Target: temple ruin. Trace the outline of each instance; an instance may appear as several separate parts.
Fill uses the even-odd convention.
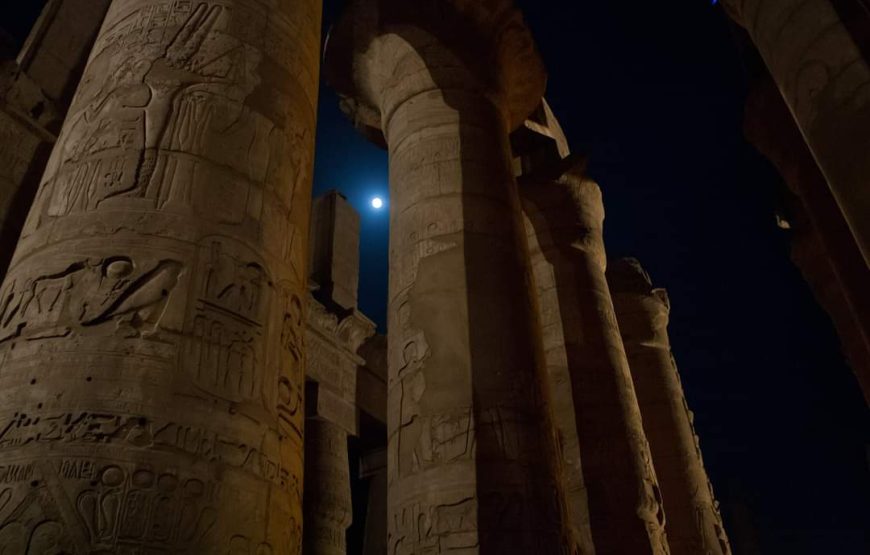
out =
[[[635,260],[608,261],[603,234],[605,206],[583,155],[571,151],[561,125],[546,100],[546,66],[514,2],[353,0],[330,34],[321,58],[321,0],[50,0],[21,52],[1,62],[0,101],[0,446],[6,471],[0,495],[0,553],[195,553],[340,555],[347,553],[346,532],[365,506],[364,554],[511,553],[727,555],[731,551],[668,338],[669,299]],[[780,169],[797,197],[806,240],[795,256],[840,331],[845,349],[870,399],[870,308],[866,289],[870,245],[868,61],[829,0],[724,0],[766,61],[771,80],[760,85],[745,126],[749,137]],[[358,307],[360,217],[338,191],[311,199],[320,62],[354,127],[390,153],[390,252],[388,326],[384,335]],[[352,466],[348,441],[359,447]]]

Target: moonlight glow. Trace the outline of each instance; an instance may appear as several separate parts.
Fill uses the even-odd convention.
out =
[[[378,210],[382,208],[384,204],[383,200],[379,197],[375,197],[371,200],[371,204],[373,208]]]

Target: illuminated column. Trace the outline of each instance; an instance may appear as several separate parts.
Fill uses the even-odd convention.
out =
[[[774,78],[852,231],[866,264],[870,265],[870,136],[870,66],[861,45],[850,32],[848,20],[843,20],[831,0],[722,0],[736,21],[745,27]],[[867,17],[866,12],[854,17]]]
[[[540,335],[532,305],[528,261],[507,136],[540,102],[545,77],[530,37],[511,1],[470,3],[446,1],[420,4],[394,0],[357,2],[330,37],[327,55],[328,78],[345,97],[344,104],[358,125],[374,135],[381,129],[390,154],[391,205],[388,418],[388,524],[390,553],[559,553],[563,548],[560,495],[555,489],[552,428],[546,416]]]
[[[563,351],[567,367],[565,379],[570,387],[571,399],[562,403],[572,405],[580,460],[586,491],[586,507],[575,507],[575,519],[587,510],[595,552],[621,554],[668,554],[660,494],[641,420],[639,407],[605,275],[606,259],[603,238],[604,207],[599,186],[585,176],[583,160],[566,159],[552,167],[532,168],[521,187],[525,213],[534,232],[533,253],[540,266],[536,271],[539,285],[551,281],[555,290],[543,296],[544,313],[557,313],[545,321],[559,320],[560,330],[548,345],[555,351]]]
[[[705,468],[678,372],[671,351],[667,329],[670,306],[666,291],[654,289],[649,278],[635,259],[624,259],[612,263],[607,273],[621,331],[640,405],[644,429],[648,438],[666,509],[668,541],[673,555],[730,555],[731,551],[721,518]]]
[[[115,0],[110,8],[47,169],[0,295],[0,451],[5,464],[20,467],[2,492],[3,520],[0,544],[11,552],[128,553],[149,552],[298,554],[301,546],[302,416],[304,306],[308,293],[306,260],[319,62],[321,3],[317,0],[275,3],[258,0],[188,1]]]

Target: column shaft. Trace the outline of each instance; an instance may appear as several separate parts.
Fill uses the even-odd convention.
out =
[[[559,289],[549,250],[546,256],[540,243],[549,244],[549,234],[539,236],[541,214],[536,209],[533,202],[528,202],[526,188],[521,188],[524,204],[527,232],[534,278],[538,291],[538,300],[546,364],[548,369],[550,401],[553,422],[558,435],[558,446],[561,456],[561,480],[565,493],[570,528],[573,535],[573,541],[582,555],[595,553],[590,520],[588,494],[583,471],[581,448],[577,431],[575,404],[571,384],[571,371],[565,347],[565,336],[559,304]]]
[[[860,45],[852,35],[831,0],[727,0],[726,4],[740,23],[746,28],[776,82],[831,189],[853,233],[866,264],[870,265],[870,155],[870,65]]]
[[[305,486],[304,507],[305,529],[303,555],[347,555],[346,532],[352,521],[352,509],[350,485],[350,475],[347,442],[347,433],[340,427],[326,420],[308,419],[306,423],[305,438]]]
[[[649,441],[667,515],[668,541],[673,555],[727,555],[731,552],[711,486],[706,473],[679,375],[671,351],[667,329],[669,312],[668,296],[664,290],[653,290],[639,266],[633,261],[617,261],[609,271],[614,302],[638,397],[645,431]]]
[[[390,554],[456,551],[468,553],[556,553],[560,551],[559,496],[554,488],[549,422],[543,416],[539,333],[532,310],[528,264],[503,115],[445,55],[430,66],[437,82],[458,84],[448,90],[427,83],[429,71],[409,47],[399,59],[382,104],[390,155],[391,195],[390,363],[389,382],[389,510]]]
[[[658,487],[642,425],[639,409],[606,278],[603,233],[604,210],[600,190],[594,182],[569,173],[558,182],[535,183],[533,179],[522,188],[526,209],[542,252],[553,272],[572,392],[575,424],[587,493],[590,524],[596,552],[600,554],[663,554],[668,552],[664,531],[664,520]]]
[[[0,295],[0,410],[3,460],[20,468],[6,490],[0,544],[16,552],[131,553],[146,551],[251,554],[297,554],[301,547],[303,308],[307,292],[306,253],[319,62],[320,1],[285,2],[255,0],[113,0],[45,174]]]

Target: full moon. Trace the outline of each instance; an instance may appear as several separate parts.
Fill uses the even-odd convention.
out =
[[[376,197],[371,200],[371,204],[374,209],[380,209],[383,207],[384,203],[382,199],[378,197]]]

